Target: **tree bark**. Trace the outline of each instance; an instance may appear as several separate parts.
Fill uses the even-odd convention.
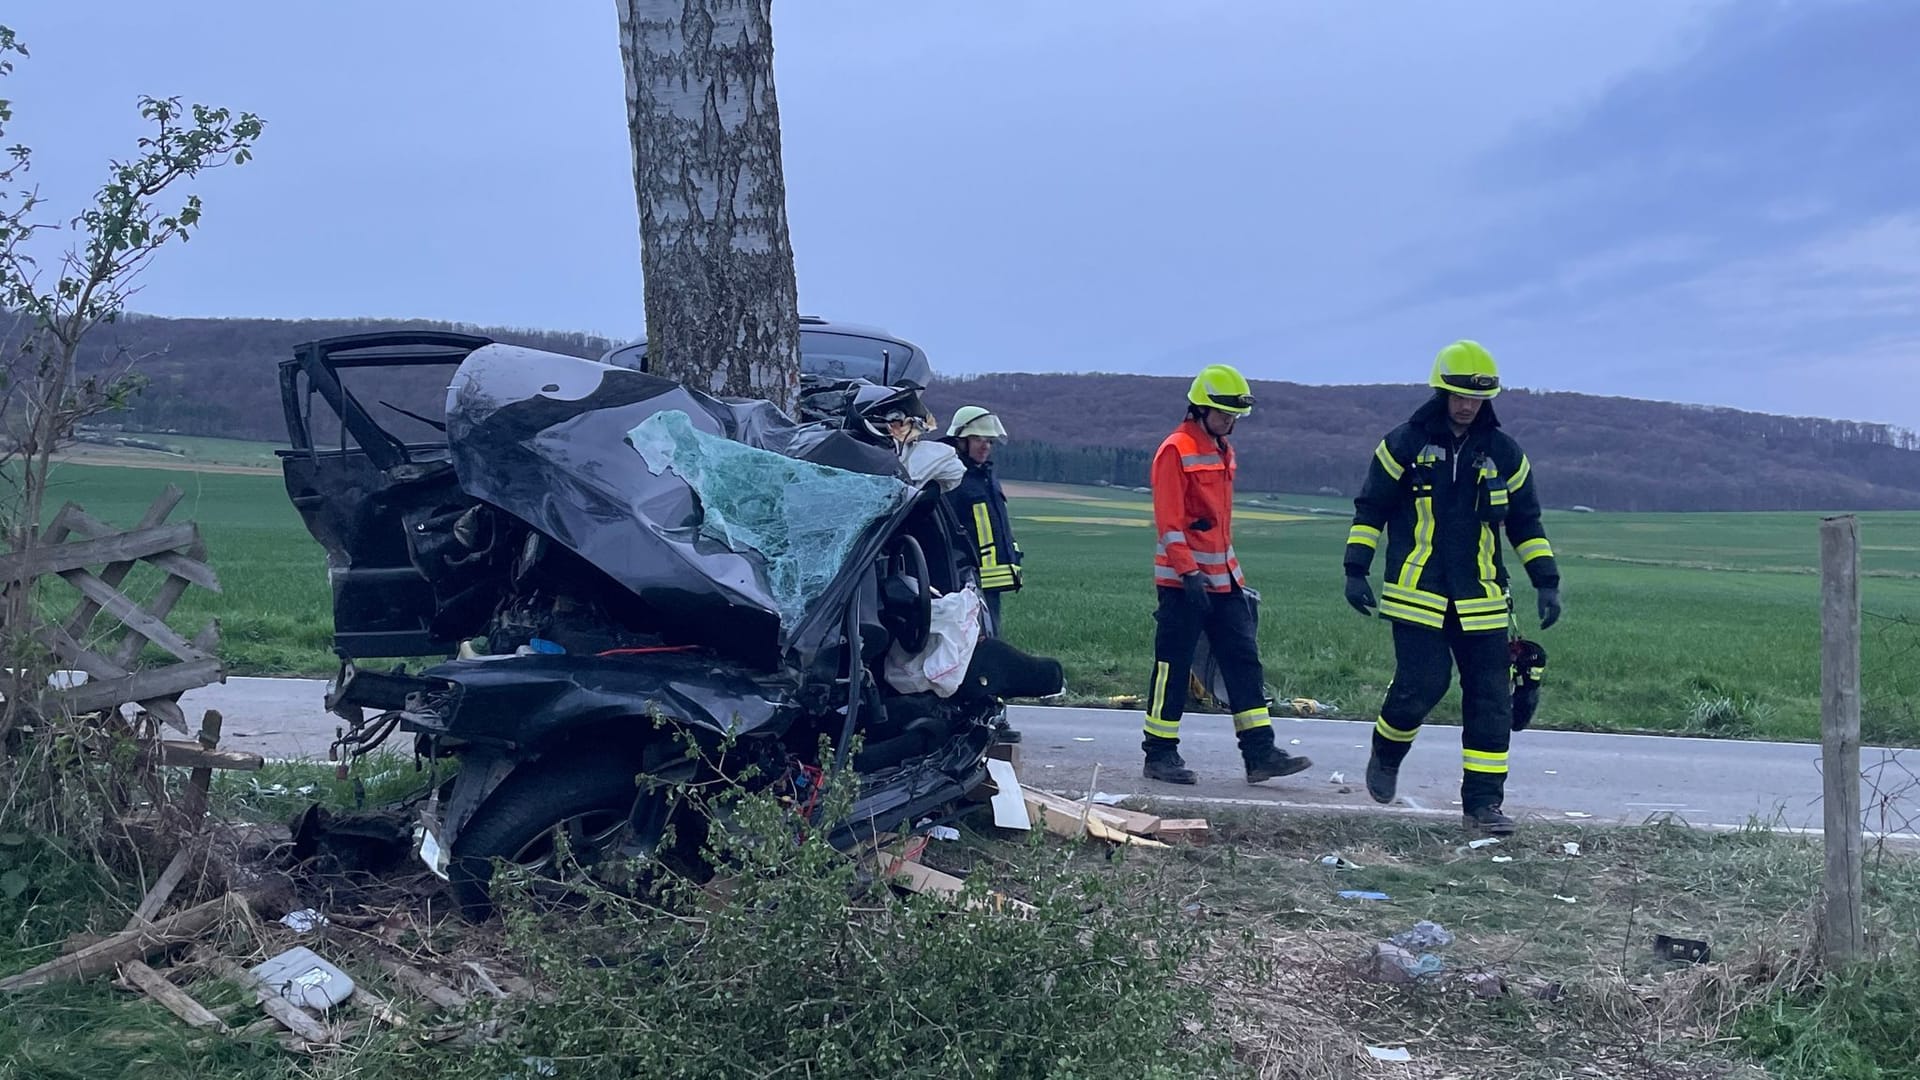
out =
[[[649,370],[718,396],[763,398],[790,412],[799,384],[797,289],[787,222],[773,62],[771,0],[616,0],[640,225]]]

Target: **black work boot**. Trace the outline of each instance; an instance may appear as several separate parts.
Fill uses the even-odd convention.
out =
[[[1303,756],[1295,756],[1279,749],[1270,736],[1265,741],[1242,740],[1241,747],[1248,784],[1259,783],[1269,779],[1295,774],[1311,767],[1311,760]]]
[[[1145,753],[1143,776],[1148,779],[1172,784],[1193,785],[1197,783],[1197,774],[1187,766],[1178,753],[1176,739],[1154,738],[1143,739],[1143,749]]]
[[[1365,774],[1366,788],[1371,798],[1377,803],[1388,804],[1394,800],[1397,790],[1398,766],[1389,766],[1382,762],[1377,753],[1370,755]]]
[[[1513,818],[1504,814],[1499,805],[1490,805],[1464,811],[1463,816],[1463,823],[1470,830],[1494,836],[1505,836],[1514,834],[1518,826]]]

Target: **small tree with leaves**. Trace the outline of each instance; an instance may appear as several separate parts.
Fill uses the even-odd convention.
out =
[[[82,346],[93,332],[122,314],[140,276],[163,247],[188,240],[200,222],[203,207],[198,195],[173,196],[176,187],[209,169],[247,162],[264,123],[253,114],[144,96],[137,107],[151,126],[131,157],[110,163],[107,179],[87,206],[71,219],[52,218],[42,194],[29,181],[33,153],[26,146],[9,146],[0,168],[0,351],[0,530],[7,552],[24,555],[39,545],[53,457],[88,419],[122,407],[140,386],[134,356],[111,351],[82,360]],[[31,581],[0,581],[0,646],[5,646],[7,674],[0,676],[6,711],[0,717],[1,744],[45,686],[45,658],[26,634],[32,612]],[[28,53],[12,29],[0,25],[0,77]],[[0,140],[13,116],[11,102],[0,98]]]

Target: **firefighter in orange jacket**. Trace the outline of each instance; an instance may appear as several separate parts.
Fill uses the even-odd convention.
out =
[[[1275,743],[1256,637],[1256,617],[1232,543],[1231,525],[1235,456],[1226,438],[1254,404],[1250,386],[1242,374],[1228,365],[1209,365],[1191,383],[1187,418],[1158,448],[1151,469],[1156,547],[1154,574],[1157,595],[1155,657],[1144,726],[1145,778],[1176,784],[1196,784],[1197,778],[1178,753],[1179,727],[1187,697],[1190,669],[1201,635],[1205,635],[1221,669],[1249,784],[1306,770],[1312,762],[1280,750]]]

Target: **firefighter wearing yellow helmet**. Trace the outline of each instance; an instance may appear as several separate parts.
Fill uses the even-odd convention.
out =
[[[1368,792],[1377,802],[1390,803],[1396,794],[1398,771],[1425,718],[1444,696],[1457,663],[1462,687],[1463,751],[1462,809],[1468,828],[1496,835],[1512,834],[1515,822],[1502,811],[1513,721],[1509,635],[1514,620],[1499,536],[1503,531],[1536,590],[1540,626],[1551,627],[1561,615],[1557,564],[1542,525],[1539,489],[1528,458],[1516,441],[1502,430],[1491,404],[1501,391],[1500,370],[1487,348],[1464,339],[1439,351],[1430,374],[1433,397],[1377,445],[1355,508],[1344,556],[1347,600],[1364,615],[1379,614],[1391,622],[1397,667],[1375,725],[1366,777]],[[1377,604],[1369,582],[1370,565],[1384,533],[1387,550],[1382,597]]]
[[[1256,608],[1232,544],[1233,485],[1238,466],[1227,437],[1253,407],[1253,391],[1244,376],[1232,366],[1217,364],[1204,368],[1189,386],[1187,417],[1160,445],[1150,466],[1156,548],[1153,571],[1157,595],[1155,657],[1144,724],[1144,777],[1166,783],[1195,784],[1198,778],[1178,753],[1179,733],[1196,649],[1204,635],[1224,681],[1248,781],[1254,783],[1304,770],[1312,764],[1275,746],[1256,636]]]
[[[980,562],[980,582],[995,636],[1000,636],[1002,597],[1023,587],[1022,552],[1012,530],[1006,499],[990,458],[995,444],[1009,435],[999,416],[982,406],[968,405],[955,410],[943,442],[952,446],[965,472],[946,497],[971,536]]]

